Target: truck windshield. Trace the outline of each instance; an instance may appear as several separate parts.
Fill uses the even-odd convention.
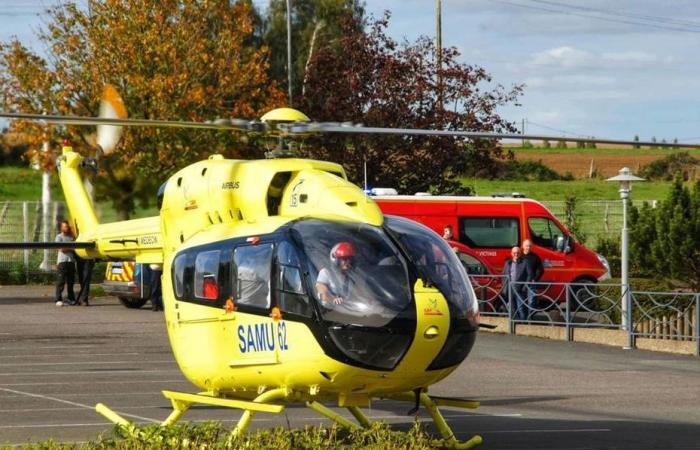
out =
[[[402,256],[381,228],[359,223],[313,220],[302,220],[292,225],[292,235],[307,258],[314,294],[320,305],[323,317],[326,321],[369,327],[382,327],[408,310],[412,300],[406,265]]]
[[[463,318],[476,313],[478,309],[474,293],[463,265],[444,239],[425,226],[413,221],[398,216],[385,216],[385,225],[399,242],[417,269],[419,276],[431,282],[445,297],[450,305],[450,309],[455,313],[454,318]]]

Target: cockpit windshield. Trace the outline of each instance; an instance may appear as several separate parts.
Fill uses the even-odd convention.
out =
[[[463,318],[476,313],[478,308],[473,290],[469,283],[466,271],[458,258],[445,240],[428,228],[416,222],[401,217],[391,216],[385,216],[385,225],[392,235],[396,238],[415,266],[419,277],[426,279],[432,283],[445,296],[453,311],[457,313],[455,318]]]
[[[323,318],[327,321],[369,327],[382,327],[406,311],[411,301],[407,268],[398,250],[381,228],[359,223],[339,222],[329,222],[318,220],[302,220],[292,226],[293,236],[308,258],[309,270],[315,296],[321,306]]]

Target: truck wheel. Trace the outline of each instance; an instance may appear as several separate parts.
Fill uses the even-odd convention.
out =
[[[118,297],[118,298],[123,305],[128,308],[137,309],[141,308],[147,301],[147,299],[137,298],[122,297]]]
[[[582,310],[585,308],[592,311],[597,311],[601,310],[601,305],[598,304],[598,288],[595,280],[586,278],[574,281],[574,283],[583,283],[592,284],[593,286],[586,287],[579,285],[575,285],[572,289],[574,297],[577,300],[572,305],[572,307]]]

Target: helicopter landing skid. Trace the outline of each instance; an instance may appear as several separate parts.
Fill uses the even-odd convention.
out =
[[[252,401],[213,396],[210,392],[194,394],[170,391],[163,391],[163,395],[170,400],[173,406],[173,412],[161,423],[161,427],[175,424],[193,404],[203,404],[244,410],[243,414],[231,434],[232,439],[244,432],[257,412],[281,413],[285,406],[269,402],[301,399],[287,388],[278,388],[261,393]],[[442,437],[431,442],[438,447],[456,449],[471,449],[482,443],[482,438],[477,435],[466,441],[459,441],[439,410],[439,406],[474,409],[479,407],[480,402],[442,397],[431,397],[422,391],[419,395],[419,402],[427,411]],[[359,426],[345,417],[316,401],[305,401],[305,406],[326,417],[346,429],[368,428],[372,425],[368,417],[356,406],[347,406],[348,410],[357,421]],[[96,411],[131,435],[138,433],[137,427],[100,402],[96,407]],[[384,397],[395,400],[411,402],[415,402],[415,395],[412,391]]]
[[[479,445],[483,442],[481,436],[476,435],[465,441],[458,440],[451,428],[447,423],[439,410],[438,406],[444,406],[467,409],[476,409],[481,405],[478,401],[458,399],[446,397],[432,397],[422,391],[419,395],[420,404],[425,408],[442,437],[442,439],[434,440],[433,444],[438,447],[454,449],[471,449]],[[406,393],[390,395],[385,397],[395,400],[410,402],[416,402],[416,394],[413,392],[406,392]]]

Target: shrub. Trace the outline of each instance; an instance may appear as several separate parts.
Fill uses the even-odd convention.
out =
[[[612,277],[620,277],[621,261],[621,254],[620,239],[618,238],[606,236],[599,236],[597,240],[595,251],[606,258],[609,263]]]
[[[692,156],[687,152],[679,152],[670,154],[660,159],[654,161],[642,167],[639,172],[641,176],[651,180],[655,180],[672,181],[679,173],[682,177],[684,182],[694,178],[700,166],[700,160]]]
[[[491,178],[513,181],[546,181],[567,180],[568,178],[560,174],[542,163],[542,161],[524,160],[508,160],[501,164],[496,174]]]
[[[411,430],[404,432],[395,431],[383,423],[375,423],[370,428],[347,431],[338,427],[308,426],[302,429],[289,429],[283,428],[263,429],[246,433],[238,437],[232,437],[229,430],[225,429],[218,423],[210,422],[195,425],[187,424],[178,424],[165,427],[154,425],[137,429],[137,434],[120,437],[102,436],[97,440],[78,444],[64,444],[51,441],[35,444],[25,447],[37,450],[72,450],[78,448],[88,450],[116,450],[177,449],[184,450],[213,449],[300,450],[334,449],[341,448],[349,450],[370,449],[426,450],[435,448],[420,424],[416,423]],[[117,434],[122,432],[117,428]]]

